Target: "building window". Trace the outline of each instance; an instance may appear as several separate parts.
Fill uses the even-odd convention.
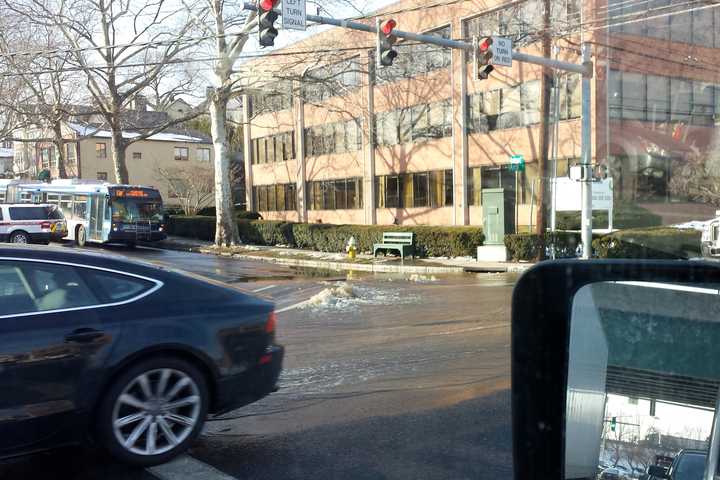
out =
[[[96,143],[95,147],[96,153],[96,158],[100,159],[104,159],[107,158],[107,147],[106,143]]]
[[[449,67],[451,60],[451,50],[436,45],[411,43],[406,44],[400,43],[394,48],[398,51],[398,56],[390,67],[375,69],[376,82],[381,84],[396,81],[405,78],[411,78],[426,74],[433,71]],[[439,36],[446,39],[450,38],[450,26],[440,28],[427,32],[425,34]]]
[[[615,1],[609,2],[608,15],[610,24],[615,26],[611,27],[611,32],[639,36],[644,36],[681,43],[688,43],[710,48],[720,46],[720,35],[718,31],[720,15],[708,10],[689,11],[687,2],[683,0],[649,0],[643,3]],[[655,11],[659,13],[651,16],[648,20],[642,20],[643,16]]]
[[[174,159],[177,161],[187,161],[189,158],[189,149],[186,147],[174,147]]]
[[[309,210],[334,210],[359,209],[363,207],[362,192],[362,178],[358,177],[352,178],[316,181],[311,181],[307,183],[307,202]]]
[[[106,181],[107,181],[108,177],[108,176],[107,172],[97,172],[97,180]]]
[[[438,171],[421,172],[379,176],[375,177],[376,208],[419,208],[430,207],[435,208],[453,205],[453,196],[452,192],[453,184],[452,170],[436,170]]]
[[[252,163],[257,164],[281,162],[293,159],[295,158],[294,132],[290,131],[266,137],[257,138],[251,140],[251,145]],[[209,148],[208,151],[208,162],[209,160]]]
[[[77,160],[77,152],[75,143],[65,143],[65,153],[66,163],[70,165],[75,164]]]
[[[52,147],[40,147],[39,150],[40,163],[42,169],[48,169],[51,167],[52,157],[54,156]]]
[[[268,91],[261,94],[255,94],[250,97],[251,107],[251,112],[253,116],[279,111],[286,110],[292,108],[292,86],[290,81],[278,81],[273,83],[274,91]]]
[[[358,58],[352,58],[319,67],[308,72],[303,79],[302,91],[304,100],[311,103],[321,102],[333,97],[346,95],[360,86],[361,82],[361,69]]]
[[[197,151],[197,157],[198,161],[202,162],[206,162],[209,163],[210,161],[210,149],[208,148],[198,148]]]
[[[718,101],[720,97],[720,86],[687,79],[641,74],[611,70],[608,88],[608,104],[611,118],[618,118],[659,123],[674,122],[690,123],[701,126],[713,126],[715,117],[720,113]]]
[[[142,153],[140,152],[133,152],[132,155],[132,159],[134,160],[138,160],[142,159]]]
[[[296,199],[297,195],[296,185],[292,182],[287,184],[260,185],[253,187],[253,197],[257,206],[258,211],[294,211],[297,207]]]
[[[358,151],[361,147],[362,135],[357,121],[353,119],[345,122],[341,122],[325,124],[309,127],[305,129],[305,152],[307,156],[313,156],[353,152]]]

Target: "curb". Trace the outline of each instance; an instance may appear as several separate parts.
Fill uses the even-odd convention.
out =
[[[473,273],[521,273],[532,267],[534,263],[484,266],[480,265],[474,266],[433,266],[403,265],[373,264],[342,262],[326,260],[313,260],[260,256],[249,254],[218,251],[202,245],[192,245],[181,243],[169,242],[154,246],[169,250],[199,253],[261,261],[283,265],[341,271],[363,271],[383,273],[450,274]]]
[[[384,273],[410,273],[437,274],[452,273],[456,274],[465,272],[463,267],[406,266],[402,265],[370,264],[313,260],[268,257],[264,257],[247,254],[229,254],[229,252],[212,252],[207,250],[201,249],[201,253],[206,253],[217,254],[239,258],[264,261],[266,262],[289,266],[298,266],[331,270],[343,270],[364,271]]]

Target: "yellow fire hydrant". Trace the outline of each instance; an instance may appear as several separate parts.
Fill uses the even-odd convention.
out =
[[[354,236],[351,236],[348,240],[346,246],[346,251],[350,260],[354,260],[356,258],[357,250],[357,245]]]

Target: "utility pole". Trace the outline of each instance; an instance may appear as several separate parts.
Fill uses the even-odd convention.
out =
[[[547,188],[545,182],[549,175],[548,167],[550,120],[550,102],[553,84],[553,71],[548,67],[543,65],[541,80],[541,106],[540,131],[538,163],[538,175],[540,179],[536,197],[536,231],[540,240],[539,261],[545,257],[545,248],[546,214],[545,195]],[[543,27],[541,39],[543,57],[551,58],[551,0],[543,0]]]
[[[591,163],[591,101],[590,97],[591,91],[591,86],[590,82],[592,70],[591,55],[589,42],[582,45],[582,54],[583,64],[589,66],[590,72],[584,72],[582,78],[582,108],[581,131],[581,164],[583,171],[583,177],[581,181],[581,194],[582,198],[581,209],[581,239],[583,247],[582,259],[590,259],[592,250],[592,187],[593,179]]]

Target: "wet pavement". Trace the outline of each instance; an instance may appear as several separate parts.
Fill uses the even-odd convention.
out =
[[[211,420],[189,455],[237,479],[292,478],[438,478],[511,478],[510,409],[510,297],[516,274],[472,274],[443,276],[354,273],[302,270],[266,263],[212,255],[141,248],[133,250],[105,246],[105,252],[169,266],[230,283],[237,288],[273,299],[278,313],[278,340],[288,348],[280,391],[252,405]],[[157,478],[146,471],[134,471],[109,462],[101,453],[86,449],[66,449],[0,464],[0,478],[102,478],[106,480]]]

